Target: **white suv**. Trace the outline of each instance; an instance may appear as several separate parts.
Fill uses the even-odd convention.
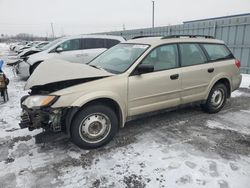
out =
[[[73,36],[60,38],[50,43],[42,48],[43,51],[29,56],[25,60],[18,64],[16,71],[19,76],[23,78],[29,77],[38,65],[45,60],[53,58],[66,60],[70,62],[77,63],[87,63],[89,62],[98,55],[103,52],[107,49],[121,42],[126,40],[122,37],[117,36],[101,35],[79,35],[77,36]]]

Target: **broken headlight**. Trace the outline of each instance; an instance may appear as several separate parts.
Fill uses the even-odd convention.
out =
[[[48,106],[53,104],[58,98],[58,96],[48,95],[33,95],[35,96],[30,96],[25,99],[22,104],[23,105],[24,105],[29,108],[40,107]]]

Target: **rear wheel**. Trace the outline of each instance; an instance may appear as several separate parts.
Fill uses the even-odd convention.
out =
[[[96,148],[104,145],[110,141],[115,135],[118,130],[118,120],[116,115],[114,111],[110,108],[104,105],[100,104],[96,105],[94,105],[88,106],[82,110],[78,112],[74,119],[73,118],[73,122],[71,126],[71,138],[73,142],[74,143],[81,148],[87,149]]]
[[[222,109],[226,102],[227,96],[227,90],[225,85],[220,83],[218,84],[217,84],[212,88],[210,92],[207,100],[206,103],[201,105],[202,109],[206,112],[211,113],[216,113],[220,111]]]

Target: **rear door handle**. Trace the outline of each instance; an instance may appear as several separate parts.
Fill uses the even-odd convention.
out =
[[[210,68],[206,71],[208,71],[208,73],[210,73],[214,72],[214,68]]]
[[[175,80],[179,78],[179,74],[173,74],[175,75],[171,75],[170,78],[171,80]]]

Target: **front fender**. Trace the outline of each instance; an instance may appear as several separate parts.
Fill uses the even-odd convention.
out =
[[[99,99],[105,98],[106,99],[110,99],[116,102],[118,105],[121,111],[122,119],[122,126],[124,126],[126,120],[127,114],[127,109],[125,101],[120,97],[116,94],[112,92],[108,91],[101,91],[103,92],[99,92],[89,93],[84,95],[76,99],[70,106],[75,107],[81,107],[88,103],[89,102]]]

